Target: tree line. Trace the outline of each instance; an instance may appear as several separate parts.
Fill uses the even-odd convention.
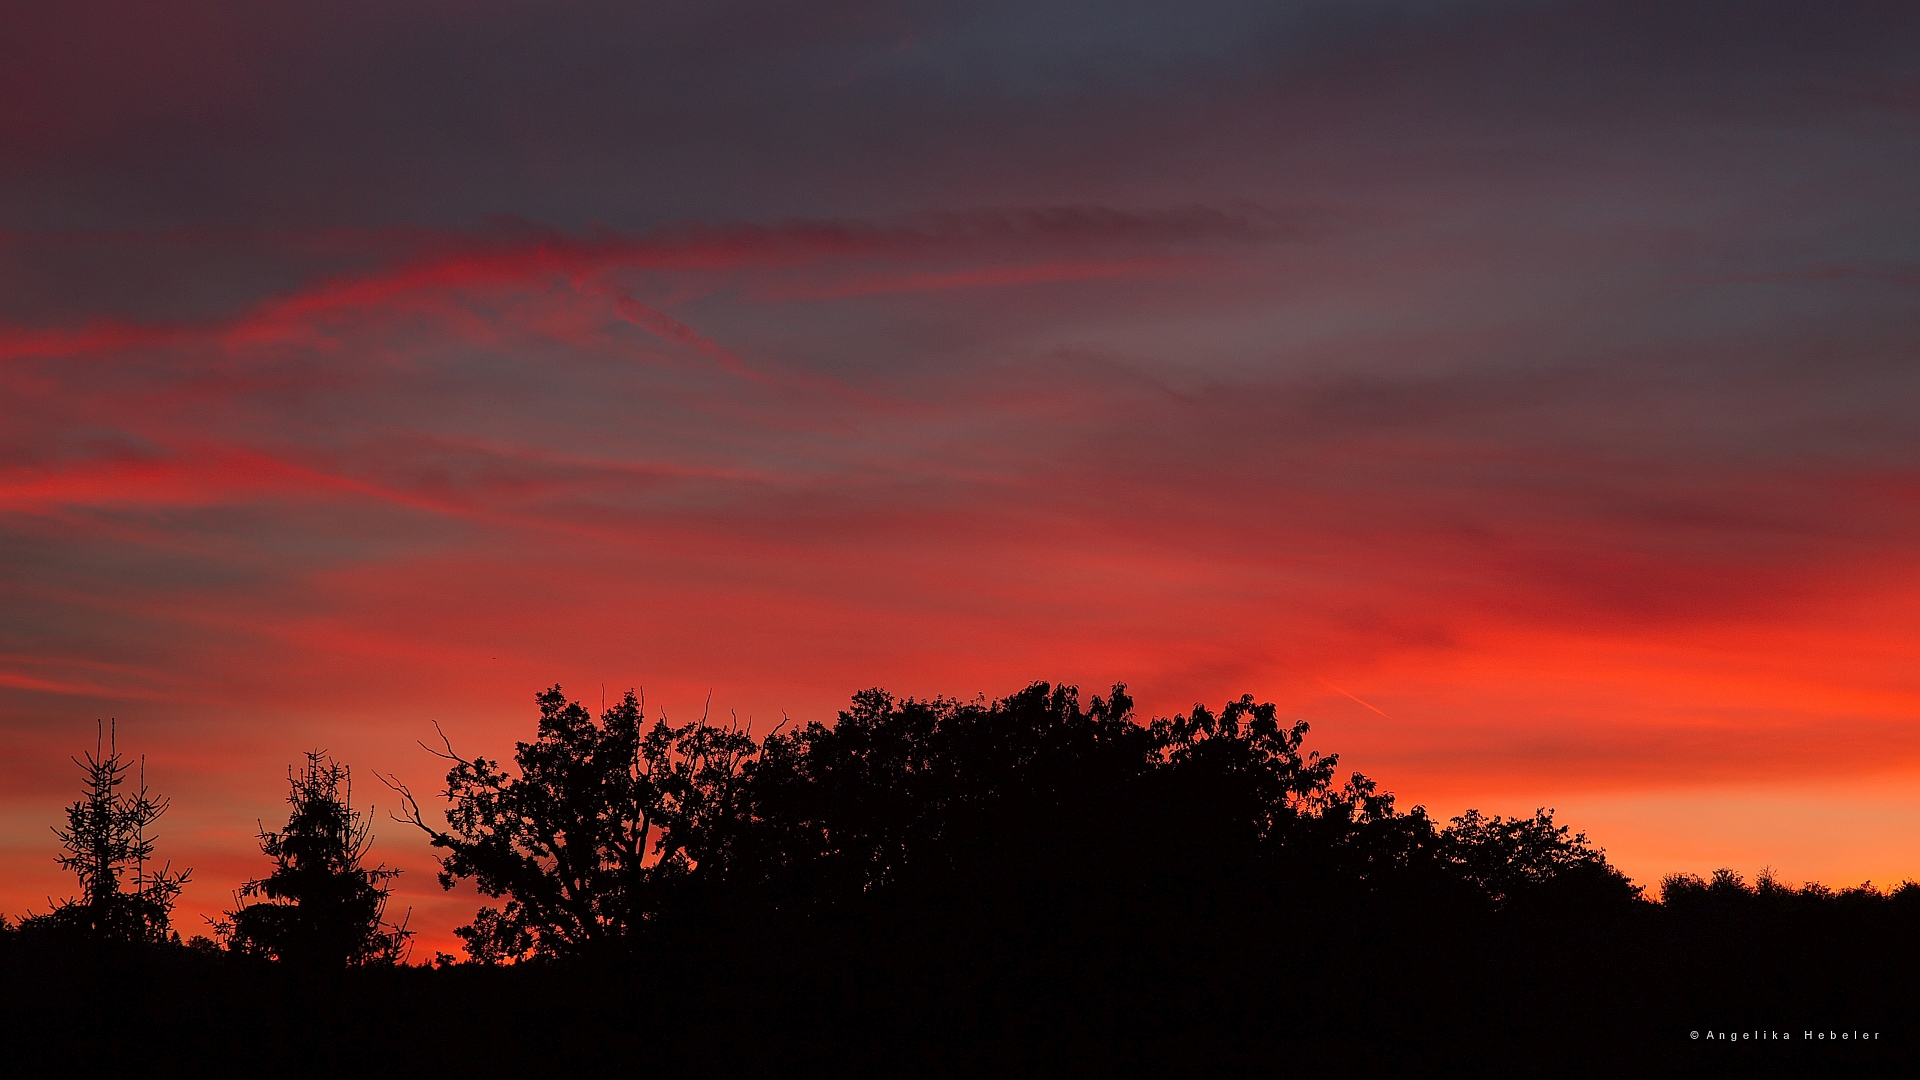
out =
[[[625,957],[671,936],[715,932],[767,918],[794,925],[885,911],[931,921],[944,933],[1005,933],[1041,909],[1073,905],[1077,920],[1124,934],[1167,913],[1210,903],[1361,905],[1414,917],[1584,927],[1630,924],[1656,907],[1586,839],[1542,809],[1524,818],[1467,813],[1442,823],[1417,806],[1403,810],[1370,779],[1305,746],[1309,727],[1250,697],[1141,722],[1123,684],[1083,702],[1075,687],[1036,683],[1001,700],[897,699],[879,689],[860,692],[832,725],[815,722],[757,737],[741,725],[651,719],[633,691],[595,715],[555,686],[539,694],[537,731],[506,762],[462,754],[444,733],[432,751],[448,769],[433,812],[398,777],[382,777],[400,796],[400,817],[440,853],[442,887],[469,880],[489,900],[458,933],[471,964],[488,965]],[[410,930],[386,917],[395,869],[368,864],[371,824],[353,805],[351,770],[317,750],[289,774],[288,823],[259,835],[272,872],[237,888],[234,908],[186,944],[194,950],[328,968],[394,965],[407,959]],[[153,826],[168,806],[111,743],[79,759],[87,785],[55,832],[79,894],[13,928],[17,934],[179,945],[169,915],[189,874],[153,866]],[[1724,869],[1709,879],[1671,875],[1660,889],[1664,918],[1715,926],[1825,917],[1914,922],[1920,887],[1791,888],[1764,874],[1754,886]]]
[[[143,758],[135,765],[104,733],[95,751],[74,759],[85,774],[83,795],[66,809],[66,826],[53,828],[61,849],[56,862],[77,874],[80,890],[45,913],[25,915],[11,931],[32,938],[142,946],[177,946],[326,968],[400,963],[406,958],[410,930],[385,920],[387,902],[397,870],[363,864],[372,840],[370,821],[352,806],[351,770],[322,751],[308,752],[304,766],[288,770],[290,815],[283,829],[259,831],[261,851],[275,862],[271,873],[235,889],[236,908],[184,944],[171,924],[173,908],[192,871],[174,871],[169,863],[149,870],[158,840],[148,833],[171,803],[148,790]]]

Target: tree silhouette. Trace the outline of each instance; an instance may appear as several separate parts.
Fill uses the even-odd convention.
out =
[[[168,810],[168,799],[153,795],[146,786],[142,757],[133,790],[121,791],[134,768],[117,749],[116,731],[92,752],[74,760],[86,774],[85,794],[66,810],[67,825],[53,830],[65,852],[57,857],[59,865],[76,873],[81,895],[59,903],[49,915],[28,917],[26,926],[74,932],[90,938],[127,942],[161,942],[168,937],[172,908],[192,871],[172,872],[169,863],[152,872],[146,868],[155,851],[155,839],[145,831]],[[121,884],[130,871],[132,889],[123,891]]]
[[[1601,904],[1638,899],[1641,890],[1606,861],[1604,851],[1591,846],[1585,835],[1554,823],[1552,810],[1539,808],[1532,818],[1487,816],[1474,809],[1451,820],[1445,834],[1447,852],[1464,878],[1478,887],[1496,906],[1504,908],[1575,904]]]
[[[675,728],[662,719],[643,732],[643,706],[631,690],[599,720],[555,686],[537,696],[540,714],[536,740],[515,744],[516,777],[495,760],[460,757],[443,735],[444,751],[428,750],[453,763],[446,777],[446,831],[427,825],[411,792],[395,778],[387,781],[403,796],[403,819],[426,832],[433,846],[446,851],[439,880],[446,889],[469,877],[486,896],[507,898],[503,906],[482,906],[471,925],[456,930],[471,957],[485,964],[591,953],[616,945],[659,910],[665,882],[685,876],[695,865],[686,842],[714,817],[728,813],[728,790],[755,744],[744,732],[698,722]]]
[[[369,823],[351,805],[351,769],[314,750],[299,773],[289,769],[291,815],[283,831],[260,831],[261,850],[277,862],[272,875],[243,885],[235,898],[264,897],[229,913],[216,929],[232,951],[307,966],[332,968],[397,963],[404,959],[410,932],[383,920],[393,878],[401,872],[381,865],[370,869],[362,864],[372,839]]]
[[[1391,799],[1358,773],[1336,785],[1337,758],[1305,750],[1306,723],[1281,724],[1274,706],[1243,697],[1217,712],[1198,705],[1187,715],[1139,723],[1124,684],[1083,704],[1075,687],[1036,683],[999,701],[898,700],[878,689],[860,692],[832,726],[816,723],[769,739],[744,769],[736,818],[698,840],[719,848],[702,854],[701,865],[722,871],[732,892],[767,887],[775,904],[809,904],[866,894],[903,882],[956,876],[1036,895],[1075,879],[1123,882],[1280,863],[1358,878],[1370,864],[1360,840],[1379,850],[1379,867],[1406,861],[1409,844],[1439,866],[1438,840],[1422,812],[1395,816]]]
[[[1000,701],[898,700],[878,688],[858,693],[832,726],[816,723],[766,739],[758,757],[745,764],[733,815],[694,837],[703,867],[722,876],[733,891],[768,890],[762,898],[786,906],[831,903],[905,884],[962,876],[979,883],[1006,883],[1026,877],[1036,865],[1059,862],[1071,850],[1073,863],[1138,859],[1137,828],[1156,745],[1152,734],[1130,720],[1131,702],[1121,688],[1084,708],[1075,689],[1038,683]]]
[[[643,728],[641,705],[631,692],[596,721],[556,687],[541,693],[538,738],[515,746],[516,776],[486,758],[463,759],[446,740],[448,830],[431,828],[402,784],[406,817],[444,850],[442,886],[466,877],[505,905],[483,907],[461,934],[472,957],[485,962],[582,954],[619,944],[669,911],[813,910],[864,903],[863,897],[997,892],[1017,906],[1068,890],[1171,896],[1203,889],[1327,888],[1497,912],[1585,906],[1623,911],[1639,894],[1583,837],[1553,823],[1550,811],[1511,820],[1470,812],[1441,830],[1419,806],[1405,813],[1358,772],[1338,783],[1338,757],[1305,749],[1306,722],[1282,723],[1274,706],[1243,696],[1216,712],[1198,704],[1184,715],[1140,723],[1123,684],[1083,705],[1075,687],[1036,683],[999,701],[899,700],[878,689],[860,692],[832,726],[815,722],[757,743],[743,731],[700,724]]]

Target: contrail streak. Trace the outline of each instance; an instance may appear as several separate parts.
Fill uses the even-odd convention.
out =
[[[1390,715],[1355,695],[1323,678],[1316,677],[1320,682],[1366,708],[1387,719],[1393,719]]]

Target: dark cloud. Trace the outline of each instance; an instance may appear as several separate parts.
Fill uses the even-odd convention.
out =
[[[1644,161],[1649,144],[1718,125],[1868,124],[1906,100],[1916,25],[1909,5],[1506,3],[887,4],[673,3],[413,4],[246,3],[12,5],[0,131],[9,226],[463,222],[506,211],[569,227],[598,220],[633,229],[683,219],[836,215],[967,203],[1246,198],[1271,185],[1380,184],[1395,160],[1428,171],[1515,175]]]

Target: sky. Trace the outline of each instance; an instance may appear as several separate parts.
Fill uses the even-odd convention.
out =
[[[1920,876],[1920,9],[1909,3],[1393,2],[968,3],[391,0],[0,4],[0,459],[0,913],[16,916],[73,893],[51,837],[103,717],[174,806],[159,827],[161,857],[194,869],[175,922],[190,934],[268,867],[253,834],[285,817],[286,767],[322,747],[350,764],[426,956],[474,911],[472,892],[441,893],[424,840],[394,822],[376,771],[436,791],[435,722],[462,751],[502,757],[535,727],[534,693],[557,682],[590,706],[633,686],[671,720],[828,721],[857,689],[973,698],[1048,679],[1095,693],[1124,681],[1149,716],[1251,693],[1312,724],[1311,743],[1433,813],[1557,811],[1640,883],[1724,866],[1840,885]]]

